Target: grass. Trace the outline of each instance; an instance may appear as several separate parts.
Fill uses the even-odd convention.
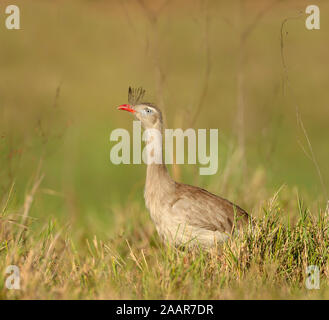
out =
[[[280,1],[262,13],[267,4],[262,1],[248,0],[241,15],[240,1],[224,2],[184,1],[168,1],[164,7],[158,1],[142,1],[77,0],[52,2],[41,0],[16,1],[20,8],[22,31],[9,31],[4,28],[4,7],[13,2],[4,0],[0,6],[0,299],[170,299],[309,299],[329,299],[328,282],[328,157],[328,58],[327,34],[329,17],[327,1],[316,1],[321,11],[321,30],[306,31],[304,16],[285,22],[283,54],[286,68],[282,65],[280,33],[282,21],[305,11],[308,1]],[[255,219],[255,225],[211,252],[178,250],[161,243],[144,205],[143,196],[145,169],[143,165],[116,166],[109,161],[111,131],[120,127],[132,131],[131,118],[116,111],[115,106],[126,102],[128,85],[145,87],[147,99],[164,108],[168,128],[219,128],[219,172],[213,176],[197,176],[198,166],[183,165],[170,169],[177,180],[202,187],[231,200],[250,212]],[[21,290],[8,290],[5,286],[8,265],[18,265],[21,277]],[[320,290],[306,290],[306,267],[314,264],[320,268]],[[245,39],[243,33],[249,26],[253,26]],[[245,151],[242,157],[240,143]]]
[[[8,275],[1,273],[0,297],[4,299],[172,299],[282,299],[329,298],[328,276],[329,214],[322,210],[312,215],[299,198],[295,200],[297,207],[295,221],[282,221],[286,211],[281,207],[278,193],[268,200],[261,209],[263,213],[261,218],[256,218],[253,226],[246,227],[242,233],[234,235],[228,242],[209,251],[197,249],[190,251],[160,243],[153,226],[144,209],[137,203],[118,209],[122,215],[115,221],[116,231],[111,239],[102,240],[97,237],[74,239],[71,225],[61,225],[55,219],[50,219],[47,224],[35,226],[39,222],[28,215],[40,181],[39,177],[28,194],[20,212],[24,212],[22,216],[8,212],[3,208],[0,223],[1,240],[0,247],[0,269],[4,271],[9,264],[20,266],[21,290],[8,290],[4,285]],[[317,265],[320,271],[320,290],[309,290],[304,286],[307,277],[306,268],[310,265]]]

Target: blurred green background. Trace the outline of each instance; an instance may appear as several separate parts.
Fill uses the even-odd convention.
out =
[[[328,159],[329,73],[328,67],[329,1],[311,1],[321,8],[321,29],[310,31],[305,28],[305,16],[301,15],[310,1],[127,1],[73,1],[17,0],[0,2],[0,196],[3,201],[14,181],[15,187],[10,207],[14,209],[19,206],[38,169],[46,175],[31,214],[45,222],[49,217],[87,225],[89,231],[104,233],[111,227],[116,209],[134,202],[143,202],[144,165],[113,165],[110,161],[110,150],[114,143],[109,141],[111,130],[120,127],[132,130],[132,118],[116,110],[116,106],[127,102],[127,86],[143,86],[147,91],[147,100],[156,103],[165,110],[167,127],[218,128],[220,133],[219,150],[219,172],[213,176],[196,176],[196,166],[183,165],[176,177],[183,182],[192,183],[232,198],[238,197],[230,188],[221,188],[223,174],[239,144],[239,133],[243,129],[245,152],[245,173],[241,174],[241,163],[235,163],[226,185],[238,186],[240,181],[250,181],[260,175],[260,186],[273,193],[284,183],[291,188],[297,187],[305,197],[324,203],[328,191],[329,175]],[[21,14],[21,30],[6,30],[5,25],[5,7],[9,4],[18,4]],[[323,179],[322,185],[314,161],[310,160],[303,150],[309,151],[307,140],[296,115],[297,105]],[[240,192],[246,196],[238,202],[251,211],[256,205],[245,182]],[[281,25],[286,18],[299,16],[284,23],[284,54],[290,85],[285,80],[281,54]],[[239,97],[243,98],[245,110],[242,125],[237,119]],[[240,88],[237,82],[240,74],[244,80]],[[250,30],[242,43],[241,36]]]

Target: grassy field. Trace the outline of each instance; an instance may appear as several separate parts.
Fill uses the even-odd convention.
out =
[[[21,15],[21,30],[6,30],[5,25],[5,7],[14,1],[0,1],[0,299],[329,299],[329,232],[328,186],[329,181],[328,116],[329,86],[328,67],[329,2],[315,0],[321,11],[321,29],[310,31],[305,28],[305,11],[308,1],[137,1],[72,1],[17,0]],[[168,128],[219,128],[219,172],[212,176],[198,176],[198,165],[183,165],[168,168],[176,180],[199,186],[236,202],[255,218],[255,225],[211,252],[179,250],[161,243],[142,200],[146,165],[115,165],[110,162],[110,151],[115,142],[109,142],[110,132],[116,128],[132,129],[132,119],[116,110],[116,106],[127,102],[128,85],[145,87],[148,99],[163,109]],[[320,268],[320,290],[308,290],[305,285],[306,267],[314,264]],[[5,285],[9,264],[20,268],[21,290],[8,290]]]

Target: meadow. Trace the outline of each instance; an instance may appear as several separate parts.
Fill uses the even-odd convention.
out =
[[[328,62],[329,4],[326,0],[311,1],[319,6],[321,14],[321,30],[307,30],[305,25],[307,1],[253,0],[216,1],[76,0],[64,1],[16,0],[21,16],[21,30],[5,29],[5,7],[14,1],[0,2],[0,299],[329,299],[329,252],[329,206],[328,125],[329,77]],[[114,144],[109,138],[113,129],[122,128],[132,131],[132,119],[115,108],[126,102],[128,86],[145,87],[147,100],[156,104],[164,111],[167,128],[219,128],[219,169],[216,175],[199,176],[198,165],[173,165],[168,168],[176,180],[199,186],[239,204],[255,218],[255,225],[210,252],[200,250],[188,251],[161,243],[144,204],[145,165],[114,165],[110,160],[110,151]],[[306,267],[314,264],[320,269],[320,290],[308,290],[304,284],[307,278]],[[8,290],[6,268],[15,264],[20,270],[20,290]]]

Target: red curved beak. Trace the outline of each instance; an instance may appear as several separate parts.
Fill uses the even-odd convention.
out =
[[[122,104],[124,105],[120,105],[118,108],[118,110],[124,110],[129,112],[134,113],[136,112],[131,105],[127,104]]]

